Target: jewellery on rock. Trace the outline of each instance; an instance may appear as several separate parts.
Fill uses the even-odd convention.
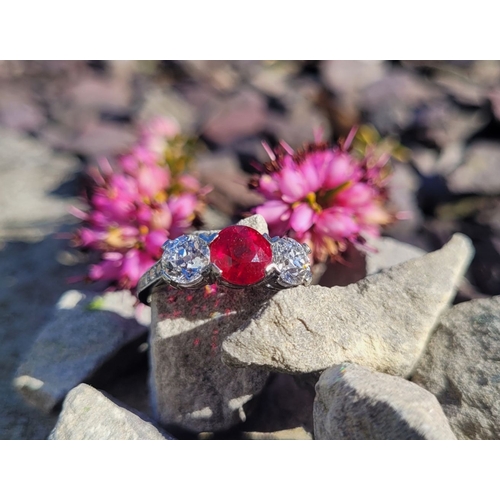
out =
[[[234,225],[218,231],[202,231],[164,242],[162,258],[144,274],[139,281],[137,289],[139,300],[147,305],[150,301],[149,297],[152,290],[156,286],[168,284],[177,288],[197,288],[209,284],[219,284],[227,287],[240,288],[256,285],[261,285],[276,289],[281,289],[310,284],[312,279],[309,257],[310,250],[308,246],[288,237],[276,237],[270,238],[267,234],[263,235],[253,228],[241,225]]]

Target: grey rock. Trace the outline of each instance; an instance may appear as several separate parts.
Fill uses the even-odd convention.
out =
[[[422,358],[417,365],[412,381],[432,392],[439,400],[454,432],[459,439],[500,439],[500,296],[486,299],[478,299],[456,305],[443,316]]]
[[[207,206],[203,213],[200,217],[202,222],[202,226],[203,230],[211,231],[220,229],[227,226],[231,225],[231,217],[227,214],[220,211],[209,206]]]
[[[56,425],[48,439],[53,440],[158,440],[173,439],[169,436],[166,436],[149,422],[112,401],[99,391],[86,384],[80,384],[68,393],[64,401],[62,410]]]
[[[202,60],[184,60],[179,63],[186,72],[197,82],[203,82],[212,86],[218,90],[227,91],[233,90],[239,82],[241,75],[233,67],[233,62],[226,61]]]
[[[321,76],[328,88],[337,94],[344,95],[360,91],[381,79],[387,71],[389,66],[386,62],[369,60],[365,61],[323,61],[320,66]]]
[[[123,153],[132,146],[136,138],[130,127],[119,124],[101,122],[103,123],[89,123],[83,130],[79,131],[73,136],[69,138],[60,140],[59,147],[66,150],[91,157],[113,155]]]
[[[14,86],[2,85],[0,92],[0,124],[4,125],[7,127],[21,131],[34,131],[38,129],[45,123],[46,119],[41,107],[36,101],[31,93],[19,85]]]
[[[318,282],[312,283],[327,287],[338,286],[346,286],[356,282],[364,278],[368,275],[373,274],[411,259],[424,255],[426,251],[420,248],[410,244],[402,242],[390,237],[381,237],[377,238],[367,237],[367,243],[371,250],[360,250],[353,246],[349,246],[343,256],[343,262],[330,262],[324,265],[324,270],[319,269],[319,264],[317,267],[317,272],[320,277]]]
[[[201,182],[209,185],[214,189],[207,195],[207,199],[211,206],[231,215],[240,211],[243,206],[246,209],[257,205],[262,202],[262,197],[254,190],[250,190],[248,186],[250,175],[243,172],[240,167],[238,159],[234,153],[231,154],[224,153],[218,154],[200,155],[196,162],[196,166],[200,174]]]
[[[243,431],[248,432],[270,433],[300,428],[309,433],[313,432],[313,404],[315,395],[314,388],[317,378],[313,380],[304,380],[304,378],[282,373],[272,373],[265,388],[259,396],[257,406],[243,426]]]
[[[490,92],[488,96],[491,104],[492,110],[497,120],[499,120],[500,118],[500,88],[497,87]]]
[[[318,94],[319,90],[312,85],[310,89],[306,86],[301,88],[291,88],[281,99],[283,106],[288,112],[282,113],[275,111],[269,113],[268,123],[266,128],[278,138],[297,148],[308,142],[314,142],[314,130],[322,130],[325,137],[329,137],[331,132],[329,123],[326,117],[313,104],[314,96]]]
[[[463,161],[465,150],[465,144],[460,142],[446,144],[439,154],[435,150],[422,147],[417,147],[412,149],[412,159],[420,173],[426,176],[431,176],[436,175],[447,176],[457,168]]]
[[[435,142],[439,147],[444,148],[450,144],[464,142],[486,125],[489,120],[488,114],[481,109],[464,109],[446,100],[441,100],[430,106],[426,106],[419,111],[418,125],[426,138]]]
[[[428,148],[421,146],[413,146],[411,152],[411,159],[413,163],[421,174],[426,175],[431,175],[435,173],[435,166],[437,162],[438,158],[438,153],[436,150]]]
[[[237,225],[247,226],[256,230],[262,234],[268,234],[268,228],[267,224],[265,220],[262,216],[257,214],[246,218],[239,221]]]
[[[284,96],[289,90],[289,85],[290,73],[297,69],[292,67],[294,62],[290,61],[283,64],[277,64],[269,66],[259,67],[250,78],[253,87],[254,87],[265,94],[277,98]]]
[[[8,242],[0,251],[0,329],[0,435],[0,439],[45,439],[56,423],[52,415],[42,415],[36,408],[28,406],[12,385],[12,381],[21,362],[31,347],[40,328],[47,320],[60,296],[68,287],[67,280],[72,276],[85,273],[85,268],[80,265],[62,265],[59,261],[59,257],[66,249],[66,242],[48,236],[40,242],[34,243],[18,242]]]
[[[42,328],[26,358],[17,371],[13,384],[28,402],[47,412],[53,409],[71,389],[91,376],[104,362],[108,360],[122,347],[142,335],[147,329],[149,309],[142,309],[143,315],[138,317],[134,305],[136,300],[129,291],[111,292],[100,295],[70,290],[60,298],[52,319]]]
[[[490,227],[496,237],[500,236],[500,201],[497,197],[492,199],[488,199],[487,203],[481,206],[481,210],[477,213],[475,218],[476,222],[482,225],[486,225]]]
[[[72,220],[67,209],[71,199],[55,196],[54,191],[70,179],[80,167],[77,159],[68,155],[56,154],[40,142],[4,128],[0,128],[0,240],[18,240],[37,241],[53,231],[62,222]]]
[[[146,335],[130,343],[108,362],[104,365],[86,382],[99,390],[104,392],[114,400],[118,400],[124,406],[149,417],[153,415],[150,402],[149,385],[149,348]]]
[[[382,61],[325,61],[320,64],[320,74],[325,87],[333,93],[333,99],[325,93],[321,93],[316,99],[321,108],[331,116],[337,132],[341,131],[343,135],[347,135],[351,127],[362,121],[360,105],[366,88],[382,80],[390,68],[389,63]]]
[[[395,162],[394,171],[388,183],[388,192],[390,202],[395,211],[405,215],[405,218],[396,221],[384,231],[390,236],[392,236],[399,240],[406,240],[411,237],[422,224],[423,218],[416,197],[417,192],[420,187],[420,180],[417,174],[408,164]]]
[[[263,389],[268,377],[268,372],[251,368],[239,369],[222,364],[220,353],[221,344],[227,336],[234,332],[257,311],[274,292],[267,289],[220,289],[176,290],[170,287],[157,288],[152,295],[151,307],[152,313],[151,340],[151,367],[150,386],[154,416],[162,425],[194,432],[209,432],[225,430],[247,419],[245,404]],[[253,216],[240,222],[265,233],[268,227],[261,216]]]
[[[445,416],[435,396],[413,383],[398,377],[372,371],[366,368],[351,364],[341,364],[325,370],[316,385],[316,398],[314,404],[314,439],[407,440],[411,439],[450,440],[456,439]]]
[[[469,147],[466,153],[466,157],[464,163],[457,168],[448,178],[448,184],[451,190],[456,193],[473,193],[491,195],[500,194],[500,176],[498,175],[500,163],[500,147],[497,142],[483,140],[476,142]]]
[[[80,167],[80,161],[68,155],[54,153],[44,144],[34,139],[4,128],[0,129],[0,345],[0,439],[45,439],[55,424],[54,415],[43,415],[35,408],[28,406],[11,384],[23,357],[27,354],[41,325],[45,323],[59,297],[68,289],[68,278],[84,274],[86,270],[79,252],[73,249],[68,249],[66,241],[54,238],[51,233],[55,230],[66,232],[73,229],[60,223],[74,219],[68,212],[68,207],[77,201],[71,194],[77,194],[73,180]]]
[[[476,257],[471,266],[471,277],[481,292],[491,296],[496,295],[500,295],[500,237],[488,234],[490,228],[482,228],[476,234],[481,235],[475,242]]]
[[[500,61],[490,60],[471,61],[471,69],[466,71],[470,75],[470,79],[477,84],[488,88],[497,85],[500,79]]]
[[[466,236],[457,233],[442,249],[411,260],[370,276],[346,287],[325,288],[320,286],[300,287],[280,291],[265,304],[258,313],[237,332],[223,342],[224,359],[228,364],[258,367],[290,373],[305,373],[319,371],[343,362],[357,363],[375,370],[405,377],[409,375],[418,359],[438,318],[454,296],[456,287],[473,255],[472,244]]]
[[[424,79],[414,74],[398,69],[393,69],[383,77],[363,88],[360,103],[361,108],[367,115],[368,121],[374,125],[381,134],[398,133],[407,128],[418,124],[420,113],[420,108],[426,105],[431,106],[442,97],[442,92]]]
[[[226,146],[234,142],[239,139],[257,134],[263,130],[267,119],[267,105],[265,99],[261,94],[248,89],[244,89],[235,95],[223,100],[213,103],[212,108],[208,113],[203,124],[202,129],[204,134],[209,140],[222,146]]]
[[[438,160],[435,165],[435,169],[433,173],[440,175],[447,175],[454,171],[462,162],[465,154],[466,147],[464,143],[460,142],[450,142],[449,144],[445,145],[441,152]]]
[[[462,78],[456,74],[444,72],[440,74],[437,74],[433,80],[449,94],[455,98],[459,102],[467,106],[475,106],[479,107],[483,105],[486,100],[486,91],[473,82],[469,80]]]
[[[195,109],[178,93],[172,89],[161,89],[154,87],[145,91],[139,114],[139,120],[148,120],[155,117],[165,115],[163,116],[173,117],[178,123],[183,133],[193,133],[195,128],[196,116]]]
[[[426,253],[424,250],[409,244],[401,242],[389,237],[383,237],[379,238],[373,238],[368,241],[369,245],[374,248],[375,252],[368,252],[366,255],[366,274],[370,275],[391,267],[414,258],[420,257]]]
[[[313,438],[311,433],[306,430],[302,427],[297,427],[292,429],[287,429],[271,432],[261,432],[255,431],[243,432],[242,439],[253,440],[312,440]]]
[[[314,278],[312,283],[327,287],[340,286],[346,286],[356,282],[366,277],[366,266],[368,257],[367,253],[358,248],[353,245],[349,245],[343,254],[343,262],[336,262],[318,263],[313,266],[313,274]]]
[[[98,111],[115,112],[119,113],[129,111],[132,100],[132,86],[129,85],[126,79],[118,78],[99,78],[88,76],[77,79],[74,85],[67,90],[66,99],[69,99],[74,107],[86,109],[94,109]]]

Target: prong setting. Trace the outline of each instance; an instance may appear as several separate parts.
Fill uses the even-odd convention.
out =
[[[270,245],[271,261],[263,269],[263,277],[257,281],[229,282],[225,277],[224,270],[214,262],[211,248],[211,244],[219,239],[219,231],[205,231],[181,236],[173,240],[168,240],[162,245],[163,253],[161,260],[154,266],[141,278],[138,290],[139,295],[142,301],[147,302],[147,289],[165,283],[178,289],[196,289],[208,284],[218,284],[229,288],[238,289],[245,288],[249,286],[264,286],[274,289],[283,289],[303,285],[310,285],[312,281],[309,256],[311,249],[304,243],[300,243],[289,237],[271,237],[267,234],[261,235],[266,245]],[[227,254],[229,258],[234,258],[233,250],[230,246]],[[255,235],[252,244],[256,245]],[[225,264],[225,258],[220,261]]]

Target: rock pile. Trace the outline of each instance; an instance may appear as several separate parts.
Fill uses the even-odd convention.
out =
[[[350,286],[327,288],[316,285],[276,291],[254,288],[211,292],[206,289],[181,291],[166,287],[157,289],[152,296],[152,318],[150,338],[150,391],[154,424],[176,437],[198,434],[200,438],[214,437],[224,431],[226,437],[249,439],[496,439],[500,436],[499,384],[500,376],[500,302],[497,298],[475,300],[448,308],[473,255],[472,245],[466,236],[457,234],[438,251],[410,258],[422,252],[402,246],[402,253],[394,252],[396,265],[370,263],[373,273]],[[117,407],[98,392],[82,384],[68,394],[52,439],[104,439],[108,436],[126,439],[155,439],[160,435],[151,424]],[[274,398],[291,387],[288,379],[300,388],[295,404],[305,406],[292,408],[291,413],[305,409],[312,419],[277,421],[273,427],[259,405],[274,384]],[[119,421],[120,434],[96,423],[94,416],[110,407],[110,414]],[[241,222],[265,232],[266,228],[257,216]],[[268,425],[251,428],[259,419]],[[278,385],[273,381],[280,372],[283,379]],[[86,398],[94,404],[80,403]]]
[[[195,162],[203,184],[213,185],[202,221],[206,230],[232,225],[239,215],[260,202],[259,195],[247,187],[255,162],[268,160],[260,141],[275,143],[284,140],[297,150],[320,127],[331,141],[346,135],[354,124],[373,123],[381,135],[393,134],[408,150],[399,150],[394,173],[387,187],[392,206],[413,216],[386,228],[387,237],[369,243],[380,251],[366,256],[353,252],[344,256],[349,265],[331,265],[317,282],[329,289],[312,288],[306,296],[298,289],[272,297],[266,309],[267,297],[231,295],[233,316],[203,297],[191,298],[212,309],[213,318],[198,318],[200,325],[233,322],[227,337],[208,329],[209,353],[226,373],[260,372],[249,386],[222,393],[211,418],[192,394],[202,387],[221,386],[193,370],[195,383],[180,383],[189,394],[186,412],[205,411],[194,428],[181,419],[175,424],[217,434],[225,427],[224,436],[271,438],[313,435],[314,386],[322,372],[346,362],[413,382],[435,394],[457,438],[491,438],[498,435],[497,330],[498,308],[492,296],[500,294],[500,188],[498,170],[500,147],[496,138],[500,120],[500,61],[0,61],[0,282],[0,409],[0,439],[40,439],[49,435],[66,394],[83,381],[150,416],[170,421],[184,413],[177,408],[152,413],[178,393],[161,383],[156,404],[150,393],[156,391],[147,357],[160,368],[169,354],[147,342],[147,324],[116,311],[100,310],[91,286],[68,292],[67,279],[86,273],[89,260],[53,235],[72,231],[68,210],[84,186],[83,168],[101,155],[111,158],[134,140],[134,128],[140,120],[163,114],[177,118],[184,133],[197,135],[202,146]],[[473,240],[476,254],[453,302],[472,301],[449,309],[447,303],[466,264],[465,239],[458,237],[434,257],[422,254],[444,246],[456,232],[465,234]],[[286,327],[256,329],[279,316],[279,305],[301,311],[302,300],[311,303],[311,317],[286,318]],[[420,256],[422,275],[406,281],[395,265]],[[60,296],[63,301],[85,295],[72,309],[53,308]],[[343,315],[359,327],[360,335],[341,323]],[[180,326],[184,318],[164,318]],[[190,336],[183,331],[169,343]],[[441,282],[440,258],[447,282]],[[424,268],[435,257],[433,272]],[[172,304],[166,314],[179,314]],[[376,132],[367,127],[367,137]]]

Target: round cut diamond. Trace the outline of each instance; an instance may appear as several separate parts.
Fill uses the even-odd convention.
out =
[[[279,239],[273,243],[273,260],[280,274],[278,280],[283,286],[296,286],[302,284],[306,284],[310,283],[312,276],[309,259],[305,249],[298,241],[285,237]]]
[[[210,265],[210,252],[207,243],[202,239],[194,235],[183,235],[173,240],[167,241],[164,246],[164,252],[162,256],[162,264],[163,274],[168,280],[183,285],[188,285],[193,284],[201,280],[203,271]]]

